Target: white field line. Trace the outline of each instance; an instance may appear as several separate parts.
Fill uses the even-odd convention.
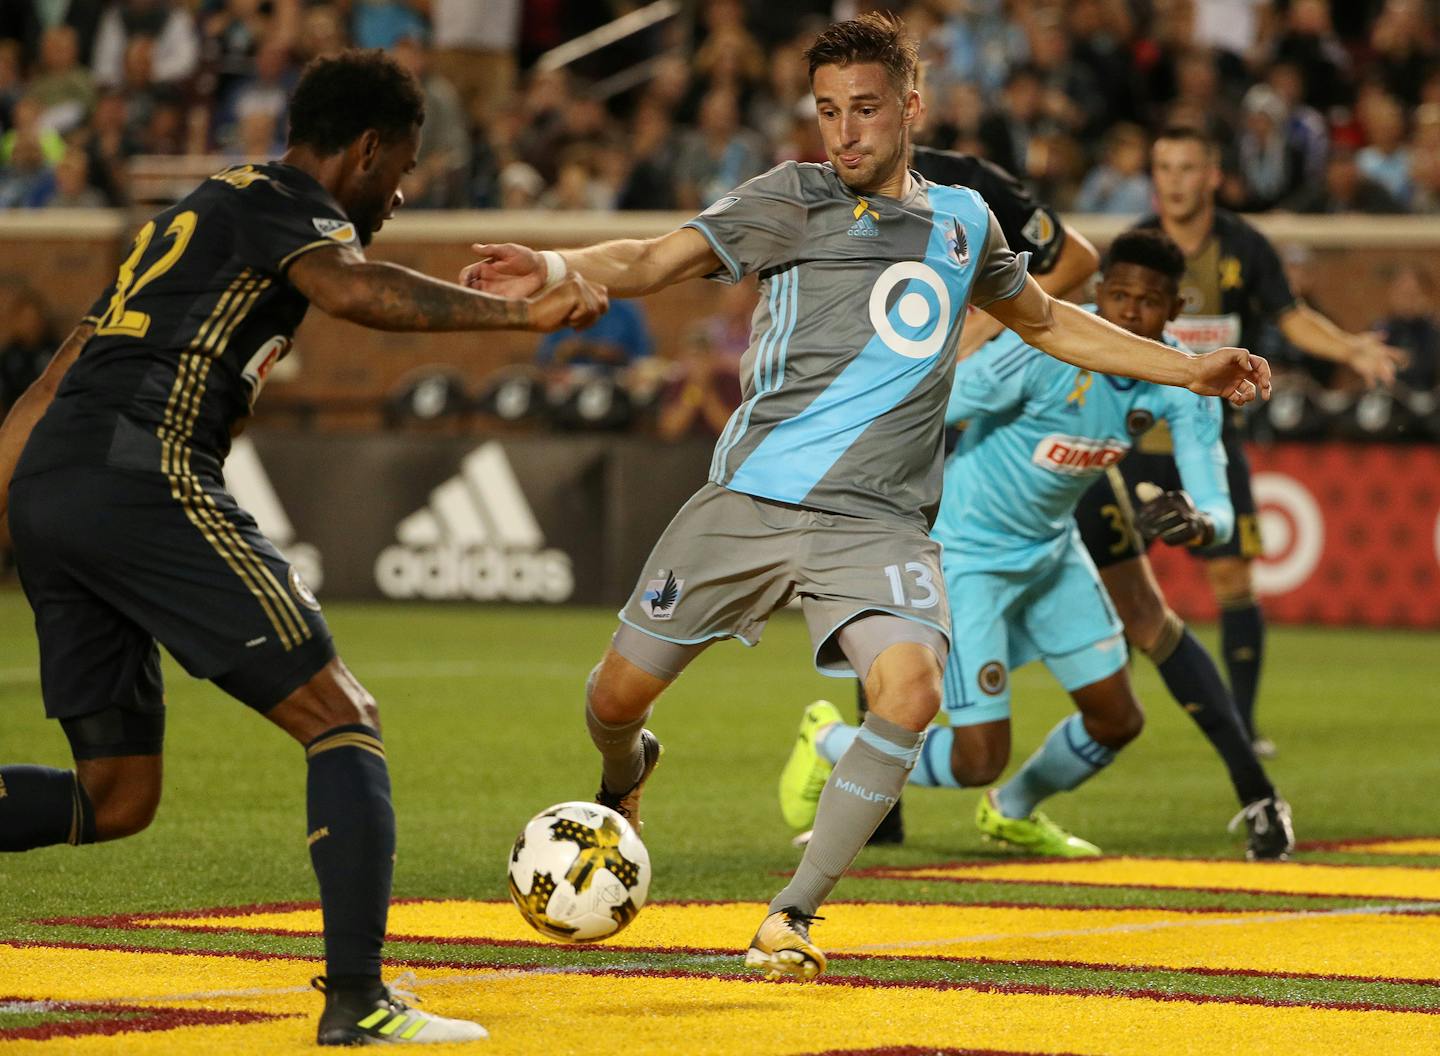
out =
[[[993,934],[982,934],[846,947],[845,952],[871,953],[964,944],[978,944],[1016,940],[1065,938],[1115,934],[1133,934],[1166,930],[1217,927],[1243,927],[1249,925],[1344,916],[1383,915],[1401,912],[1423,912],[1434,915],[1438,910],[1434,902],[1425,902],[1315,910],[1305,910],[1227,917],[1204,917],[1197,914],[1188,914],[1161,921],[1118,924],[1101,927]]]

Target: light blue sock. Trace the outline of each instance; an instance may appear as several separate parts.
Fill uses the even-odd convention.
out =
[[[816,749],[823,759],[834,765],[849,747],[859,734],[860,727],[848,725],[842,722],[837,722],[829,727],[816,741]]]
[[[1082,716],[1078,712],[1065,719],[1052,730],[1041,747],[996,793],[996,805],[1007,818],[1025,818],[1032,814],[1039,803],[1057,792],[1074,789],[1113,760],[1116,752],[1094,741],[1085,729]]]
[[[956,788],[962,787],[954,775],[950,764],[951,750],[955,736],[953,728],[947,725],[932,725],[929,729],[917,763],[911,774],[909,783],[914,786]]]

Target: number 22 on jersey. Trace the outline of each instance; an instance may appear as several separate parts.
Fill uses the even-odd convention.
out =
[[[164,237],[171,240],[169,248],[137,278],[136,271],[150,246],[156,230],[155,221],[148,221],[136,235],[130,254],[119,268],[114,291],[107,309],[96,325],[96,335],[122,335],[140,338],[146,337],[151,321],[150,315],[127,307],[128,302],[153,281],[169,271],[184,253],[194,233],[197,217],[195,211],[185,211],[176,215],[165,230]]]

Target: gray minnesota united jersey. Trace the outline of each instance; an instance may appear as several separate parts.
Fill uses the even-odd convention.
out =
[[[751,343],[740,365],[744,399],[718,440],[709,477],[715,484],[758,497],[852,515],[928,523],[934,519],[942,482],[942,429],[960,331],[969,303],[979,307],[1017,294],[1026,276],[1026,256],[1011,253],[993,215],[978,194],[968,189],[934,185],[911,172],[912,190],[906,200],[856,196],[828,165],[787,162],[737,188],[688,224],[706,237],[724,265],[714,277],[731,283],[758,272],[760,297],[752,322]]]

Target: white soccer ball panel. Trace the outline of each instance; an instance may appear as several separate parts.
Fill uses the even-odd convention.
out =
[[[631,921],[646,901],[650,877],[649,855],[634,828],[618,813],[592,802],[574,801],[547,808],[528,822],[514,845],[509,862],[509,886],[512,899],[527,922],[544,936],[567,942],[595,941],[615,934]]]

